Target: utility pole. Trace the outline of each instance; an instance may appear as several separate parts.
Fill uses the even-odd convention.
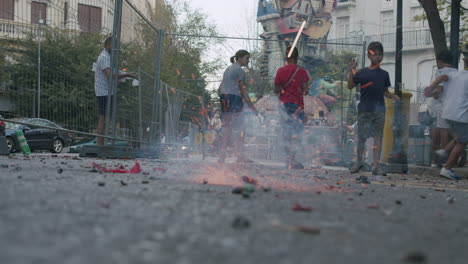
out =
[[[42,17],[42,11],[40,11],[39,14],[38,28],[37,32],[38,42],[38,56],[37,61],[38,65],[37,70],[37,118],[40,118],[41,106],[41,32],[42,28],[41,26],[43,22]]]
[[[116,0],[115,3],[114,13],[113,30],[112,40],[111,63],[111,67],[110,84],[107,101],[106,117],[105,128],[105,135],[108,136],[116,137],[117,94],[118,82],[119,66],[120,44],[121,30],[122,12],[123,0]],[[115,140],[113,138],[112,143],[114,144]],[[112,131],[109,129],[112,128]]]
[[[391,172],[404,173],[408,172],[407,157],[403,142],[403,132],[405,128],[402,105],[403,107],[402,94],[402,61],[403,39],[403,0],[397,0],[397,20],[396,39],[395,62],[395,94],[400,97],[400,100],[394,102],[393,138],[393,148],[389,160]]]
[[[452,66],[458,69],[460,53],[459,40],[460,22],[460,18],[461,0],[452,0],[451,5],[451,20],[450,43],[450,50],[453,56],[453,59]]]

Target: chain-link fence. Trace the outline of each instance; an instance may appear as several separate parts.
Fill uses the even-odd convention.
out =
[[[155,4],[147,6],[145,1],[83,0],[55,1],[38,2],[25,0],[13,1],[6,0],[2,2],[0,25],[0,114],[11,122],[26,123],[36,120],[31,126],[60,128],[69,131],[76,140],[86,136],[104,135],[122,140],[145,142],[155,141],[163,129],[163,116],[158,113],[158,106],[163,99],[159,72],[162,55],[162,36],[151,20],[156,9]],[[99,131],[99,116],[105,116],[106,130]],[[112,35],[111,47],[105,45],[105,40]]]
[[[344,40],[314,40],[303,37],[298,45],[300,59],[298,64],[306,70],[310,78],[310,91],[305,97],[306,128],[303,140],[303,147],[300,154],[303,160],[311,161],[319,160],[331,163],[346,159],[353,155],[354,143],[353,125],[356,121],[356,107],[357,103],[356,90],[347,90],[348,66],[350,58],[355,58],[357,62],[362,62],[366,53],[366,44],[361,36]],[[284,160],[284,143],[281,136],[281,130],[279,118],[279,105],[278,97],[273,94],[274,80],[278,69],[285,65],[285,56],[286,48],[293,43],[294,33],[290,39],[273,36],[264,39],[250,38],[237,38],[222,37],[231,43],[225,53],[234,55],[235,51],[244,47],[255,47],[251,52],[251,64],[244,68],[246,75],[246,83],[250,98],[260,112],[261,118],[255,117],[249,110],[244,101],[245,125],[245,156],[256,159]],[[206,105],[207,109],[206,115],[207,125],[198,127],[204,127],[203,133],[206,146],[206,154],[215,156],[220,154],[220,142],[223,136],[223,128],[217,126],[222,120],[218,114],[222,112],[218,96],[215,92],[221,83],[224,68],[215,75],[209,77],[214,84],[210,87],[214,90]],[[214,36],[180,35],[172,34],[173,38],[184,37],[218,39]],[[240,144],[234,140],[230,144],[229,149],[234,149],[235,144]],[[202,134],[201,130],[198,135],[199,140]],[[226,56],[225,61],[229,61],[230,57]],[[194,140],[190,142],[202,142]]]

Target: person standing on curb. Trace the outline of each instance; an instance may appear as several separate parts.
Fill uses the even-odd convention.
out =
[[[108,37],[104,42],[104,48],[101,52],[96,62],[93,66],[93,70],[95,73],[95,80],[94,85],[98,106],[98,114],[97,135],[104,135],[105,119],[110,86],[111,64],[111,59],[112,37]],[[135,78],[138,76],[134,73],[121,73],[118,75],[118,79],[129,77],[131,78]],[[97,141],[97,145],[104,145],[104,138],[98,136]]]
[[[296,160],[296,152],[301,146],[302,134],[304,130],[305,115],[304,110],[304,95],[308,93],[309,88],[308,83],[310,79],[306,71],[297,65],[299,54],[298,49],[295,47],[290,57],[288,57],[292,47],[288,47],[286,51],[286,65],[278,70],[275,79],[275,86],[274,93],[279,95],[280,103],[280,117],[286,155],[287,155],[286,163],[287,169],[303,169],[304,167],[301,163]]]
[[[390,93],[388,89],[391,85],[388,72],[380,68],[381,63],[383,59],[384,53],[383,45],[379,42],[371,42],[368,47],[368,51],[367,58],[371,61],[371,65],[357,72],[355,71],[357,64],[355,60],[351,58],[350,65],[350,73],[348,79],[348,89],[353,89],[356,85],[360,84],[360,101],[358,107],[358,132],[357,159],[350,169],[350,173],[356,173],[360,171],[364,165],[363,159],[363,155],[367,138],[373,137],[374,141],[373,152],[373,162],[372,175],[378,175],[385,176],[386,173],[379,164],[381,155],[383,133],[385,121],[385,113],[386,111],[384,97],[390,98],[394,100],[399,100],[399,97]]]

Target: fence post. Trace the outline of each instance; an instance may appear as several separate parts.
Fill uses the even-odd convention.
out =
[[[164,38],[164,29],[159,29],[158,36],[156,46],[156,51],[157,55],[155,68],[154,83],[153,95],[152,114],[152,122],[151,135],[151,139],[155,141],[155,143],[160,143],[161,136],[162,130],[162,109],[161,104],[162,100],[161,85],[160,74],[161,76],[162,51]],[[156,125],[159,121],[158,133],[156,133]],[[156,108],[158,104],[159,108]]]
[[[111,65],[111,69],[110,84],[107,101],[105,135],[115,137],[116,135],[117,96],[118,76],[119,61],[120,49],[121,25],[122,15],[122,0],[116,0],[115,3],[114,16],[113,29],[112,42]],[[112,125],[112,134],[110,129]],[[112,144],[116,141],[113,139]]]
[[[202,160],[205,160],[206,155],[205,144],[205,132],[206,126],[205,128],[206,123],[206,119],[205,121],[206,116],[204,98],[204,85],[202,84],[203,87],[202,92],[201,102],[202,106],[202,119],[201,117],[202,125]]]
[[[138,69],[138,93],[139,107],[138,112],[139,110],[138,117],[138,123],[139,123],[138,127],[139,137],[139,141],[142,142],[143,140],[143,134],[142,115],[142,97],[141,80],[142,80],[141,75],[141,70],[139,66]]]

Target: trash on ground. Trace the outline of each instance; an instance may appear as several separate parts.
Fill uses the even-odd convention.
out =
[[[239,216],[235,218],[232,223],[231,226],[236,229],[245,229],[250,227],[250,221],[244,217],[240,216]]]
[[[258,181],[248,176],[242,176],[242,180],[246,183],[252,184],[254,185],[258,184]]]
[[[356,178],[356,182],[358,183],[371,184],[371,182],[367,176],[358,176],[360,177]]]
[[[301,226],[293,226],[289,228],[292,231],[305,233],[312,234],[318,234],[322,231],[320,229],[315,227]]]
[[[375,204],[369,204],[371,205],[367,205],[366,208],[371,209],[378,209],[381,207],[379,205]]]
[[[141,172],[142,172],[142,170],[139,162],[137,161],[136,161],[134,166],[129,170],[127,170],[121,165],[119,166],[115,169],[108,169],[105,167],[93,162],[93,166],[98,172],[109,173],[122,173],[137,174]]]
[[[312,211],[312,208],[310,207],[306,207],[302,206],[298,203],[295,203],[292,209],[294,211],[299,211],[308,212]]]

